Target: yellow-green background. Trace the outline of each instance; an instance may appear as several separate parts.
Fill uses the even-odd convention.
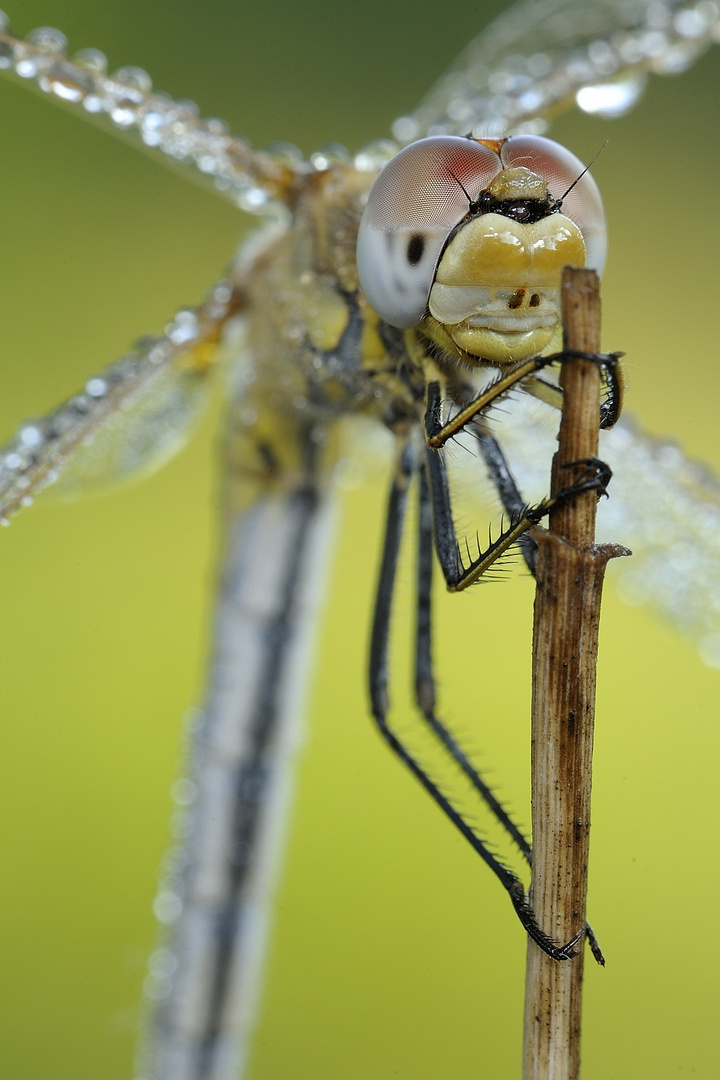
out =
[[[155,934],[150,910],[177,764],[179,717],[201,694],[217,542],[214,426],[208,422],[188,449],[158,477],[116,495],[69,506],[47,503],[21,516],[0,539],[0,668],[2,847],[1,1074],[16,1080],[129,1080],[142,971]],[[251,1080],[516,1080],[520,1074],[524,940],[508,901],[494,880],[381,746],[367,720],[363,681],[369,608],[383,495],[377,483],[347,496],[340,522],[340,553],[333,564],[285,874],[276,919],[262,1020],[251,1061]],[[691,647],[645,612],[622,607],[609,588],[602,627],[589,914],[608,956],[607,970],[587,968],[584,1080],[662,1080],[718,1077],[718,675],[701,665]],[[232,208],[19,87],[0,84],[0,436],[58,402],[143,332],[159,330],[179,303],[197,301],[232,253],[247,223]],[[307,150],[334,138],[355,146],[387,131],[392,117],[411,107],[464,43],[502,5],[436,0],[243,4],[213,0],[15,0],[16,30],[58,24],[76,47],[105,49],[112,64],[146,66],[159,88],[198,100],[205,115],[221,115],[256,143],[287,137]],[[719,50],[678,80],[656,80],[635,114],[611,125],[572,117],[553,129],[585,160],[612,139],[593,170],[604,188],[612,233],[604,297],[606,346],[628,352],[631,407],[655,433],[674,433],[689,453],[720,466],[717,259],[720,248]],[[527,822],[530,583],[522,578],[449,599],[438,613],[443,713],[467,733],[504,795]]]

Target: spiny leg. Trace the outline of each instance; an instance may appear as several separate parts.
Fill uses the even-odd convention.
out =
[[[415,676],[416,702],[425,722],[468,779],[499,823],[514,841],[527,862],[531,864],[531,845],[509,816],[492,791],[482,779],[455,738],[435,714],[435,686],[432,657],[432,643],[431,594],[433,555],[432,512],[429,492],[425,471],[421,469],[419,479],[417,594],[415,653]]]
[[[493,435],[481,421],[477,426],[475,434],[488,472],[504,508],[511,518],[521,513],[527,504],[518,488],[500,444]],[[537,549],[537,542],[527,532],[517,542],[530,573],[535,577]],[[601,965],[605,966],[605,959],[597,939],[590,925],[586,924],[586,937],[595,960]],[[427,624],[429,635],[430,615],[428,610],[425,616],[418,615],[418,639]],[[519,845],[520,849],[531,866],[531,844],[520,834],[525,846]],[[429,636],[426,651],[428,657],[423,669],[431,669]],[[486,799],[498,821],[504,824],[500,816]],[[431,524],[429,499],[425,516]],[[419,580],[418,595],[418,606],[423,590]],[[421,480],[427,493],[427,486],[423,476]],[[418,691],[418,705],[422,708],[422,703]],[[423,543],[422,538],[419,545],[422,551]],[[421,519],[422,515],[422,498],[421,494]],[[429,598],[429,586],[426,591]],[[418,655],[421,650],[418,643]]]
[[[443,418],[440,382],[431,375],[438,372],[429,357],[425,357],[431,368],[426,367],[427,383],[424,424],[427,446],[438,450],[449,440],[466,428],[471,421],[520,384],[532,395],[557,406],[562,400],[560,388],[537,378],[537,373],[550,365],[561,363],[565,360],[579,357],[596,363],[601,371],[606,394],[600,413],[600,427],[611,428],[619,417],[622,405],[623,391],[622,369],[619,364],[620,353],[603,354],[586,353],[575,350],[567,350],[555,354],[533,357],[516,364],[499,376],[448,419]]]
[[[517,485],[501,446],[483,418],[478,416],[473,426],[479,448],[491,480],[506,513],[512,521],[519,519],[528,506]],[[600,429],[610,428],[616,423],[621,411],[624,388],[622,370],[619,364],[620,353],[583,355],[596,361],[600,367],[605,393],[600,412]],[[534,374],[524,379],[522,387],[524,391],[558,409],[562,408],[563,391],[559,385],[546,382]],[[537,556],[537,542],[526,533],[516,542],[531,574],[535,576]],[[561,355],[567,357],[580,355],[574,350],[568,350]]]
[[[526,931],[547,954],[559,961],[569,959],[574,955],[572,949],[585,931],[564,946],[559,946],[538,926],[527,900],[522,882],[495,857],[452,803],[388,726],[387,715],[389,709],[388,682],[388,648],[391,605],[409,486],[413,474],[417,469],[411,448],[406,445],[399,458],[397,473],[391,488],[371,639],[369,681],[372,713],[382,737],[503,884]],[[420,677],[429,675],[430,681],[424,686],[432,698],[432,674],[424,655],[420,668]]]
[[[598,459],[589,459],[573,464],[585,466],[576,481],[532,507],[524,506],[521,513],[482,551],[479,546],[475,556],[471,556],[469,544],[465,541],[466,565],[458,542],[453,519],[447,475],[442,457],[437,450],[426,448],[427,469],[433,512],[435,547],[449,592],[460,591],[476,581],[503,555],[554,508],[586,491],[604,492],[611,477],[610,468]]]
[[[602,400],[600,408],[600,428],[604,430],[613,427],[621,414],[624,396],[624,380],[622,368],[619,362],[624,353],[619,352],[600,354],[591,354],[578,350],[568,350],[557,356],[562,359],[577,358],[589,359],[600,367],[602,384]],[[563,390],[557,383],[548,382],[538,375],[531,375],[523,381],[522,387],[523,391],[559,410],[562,408]]]
[[[420,531],[418,565],[418,603],[416,659],[416,702],[430,724],[431,719],[426,710],[433,711],[435,699],[431,657],[430,578],[432,570],[432,513],[426,477],[422,472],[420,495]],[[518,488],[502,449],[493,434],[481,420],[474,432],[491,479],[505,510],[512,519],[520,518],[528,507]],[[531,846],[482,779],[469,763],[462,749],[447,731],[443,735],[431,725],[448,751],[471,782],[495,817],[517,844],[528,864],[533,863]],[[443,508],[445,525],[449,524],[454,538],[446,472],[438,455],[428,450],[428,472],[433,460],[440,463],[438,478],[445,495]],[[535,576],[537,543],[526,532],[517,541],[529,570]],[[585,935],[596,962],[604,967],[605,959],[598,941],[590,925],[586,924]],[[441,728],[440,722],[433,716],[434,724]],[[428,530],[431,535],[423,535],[423,530]]]
[[[599,369],[605,395],[599,411],[599,428],[611,428],[619,418],[623,403],[624,379],[619,361],[623,353],[594,353],[568,348],[559,353],[533,357],[515,364],[497,377],[471,400],[467,401],[448,419],[444,419],[441,386],[445,384],[445,378],[435,360],[416,337],[407,339],[414,361],[422,366],[426,376],[424,426],[428,455],[427,468],[432,492],[436,546],[449,590],[456,591],[474,582],[515,542],[520,547],[529,569],[534,576],[537,545],[526,533],[553,509],[590,490],[604,495],[612,473],[608,466],[597,458],[569,462],[561,467],[575,471],[574,481],[534,507],[525,503],[498,442],[489,430],[482,413],[517,386],[556,408],[562,408],[563,388],[539,378],[537,373],[549,365],[579,358],[594,363]],[[454,528],[447,477],[441,459],[432,455],[468,427],[474,431],[490,477],[512,524],[483,552],[478,548],[476,559],[471,558],[467,540],[465,544],[470,566],[464,567]],[[577,466],[586,466],[579,474]]]
[[[550,356],[533,358],[518,365],[495,381],[449,420],[443,423],[440,382],[428,382],[426,394],[425,432],[428,449],[430,485],[433,492],[437,551],[450,590],[464,588],[480,577],[488,567],[516,542],[530,571],[535,574],[537,544],[528,532],[552,507],[593,486],[592,469],[597,468],[597,490],[602,493],[612,474],[601,462],[578,462],[587,466],[587,472],[578,478],[578,489],[571,485],[555,496],[556,502],[545,500],[536,507],[528,507],[519,490],[500,446],[479,414],[521,382],[526,391],[556,407],[562,407],[562,391],[559,386],[543,382],[535,373],[550,364],[577,356],[594,361],[600,369],[606,392],[599,419],[600,428],[611,427],[618,419],[622,405],[623,381],[619,359],[622,354],[591,354],[568,350]],[[455,534],[446,475],[438,459],[431,461],[432,453],[467,425],[472,425],[489,474],[511,523],[510,527],[473,560],[467,550],[470,566],[465,569]]]
[[[418,705],[426,721],[499,823],[515,842],[528,864],[532,865],[532,849],[529,843],[467,758],[461,747],[434,714],[435,694],[432,673],[430,604],[431,600],[430,577],[432,570],[432,530],[435,525],[435,544],[440,560],[437,528],[439,520],[446,552],[454,551],[460,559],[459,547],[454,530],[445,463],[436,450],[426,449],[426,474],[434,488],[429,488],[424,471],[420,479],[420,529],[418,567],[418,601],[416,663],[416,689]],[[497,440],[481,425],[476,435],[491,478],[508,514],[520,520],[535,512],[528,510]],[[588,463],[587,485],[601,488],[609,481],[609,470],[600,462]],[[604,958],[593,930],[586,924],[585,935],[596,961],[604,966]],[[524,552],[530,571],[534,573],[534,541],[530,541],[529,556]],[[526,926],[525,918],[534,918],[528,904],[522,911],[515,905],[521,922]],[[573,498],[573,487],[568,487],[561,498]],[[503,536],[512,534],[512,527],[496,541],[499,550],[502,546]],[[439,503],[433,500],[431,490],[440,491]],[[518,540],[530,539],[526,531]],[[572,948],[573,941],[565,948]]]

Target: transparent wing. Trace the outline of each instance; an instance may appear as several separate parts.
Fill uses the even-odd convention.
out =
[[[669,74],[684,71],[720,34],[720,18],[716,3],[649,2],[645,0],[539,0],[528,0],[513,7],[478,36],[412,115],[399,118],[393,126],[393,134],[401,146],[429,133],[495,135],[517,130],[541,132],[551,117],[576,104],[588,112],[617,116],[632,106],[642,93],[647,71]],[[40,28],[23,39],[10,34],[8,18],[0,11],[0,68],[77,112],[157,153],[168,163],[188,166],[187,175],[205,181],[249,213],[262,213],[279,204],[292,205],[299,178],[310,169],[326,170],[337,159],[333,153],[317,152],[307,164],[292,146],[277,155],[253,149],[243,138],[230,134],[222,120],[200,118],[195,104],[152,91],[151,77],[139,67],[125,67],[108,76],[105,56],[89,48],[68,59],[66,38],[58,29]],[[355,161],[363,171],[380,168],[397,148],[383,140],[378,151],[363,147]]]
[[[87,119],[94,120],[165,158],[171,164],[185,166],[195,179],[204,179],[215,189],[249,212],[260,213],[268,210],[268,203],[291,201],[294,181],[299,165],[286,158],[255,150],[243,139],[230,133],[222,120],[199,118],[197,107],[191,101],[175,101],[163,93],[153,92],[151,79],[145,71],[136,67],[124,67],[109,76],[106,57],[96,49],[85,49],[69,59],[66,54],[67,40],[59,30],[40,28],[23,40],[10,34],[8,17],[0,11],[0,70],[16,77]]]
[[[59,480],[68,494],[161,466],[181,445],[205,398],[220,333],[230,317],[238,310],[238,300],[230,283],[222,281],[213,289],[206,303],[196,310],[184,309],[177,313],[161,337],[140,341],[136,349],[87,381],[84,389],[41,420],[25,421],[12,441],[0,449],[0,521],[6,525],[11,515],[31,503],[38,492]]]
[[[716,3],[651,2],[647,0],[526,0],[513,6],[470,43],[451,71],[437,83],[413,114],[398,119],[393,126],[394,137],[403,145],[427,134],[498,135],[513,131],[543,132],[549,119],[576,104],[584,111],[609,116],[620,115],[634,104],[642,92],[648,72],[674,75],[687,69],[720,35],[720,16]]]
[[[601,455],[615,470],[607,500],[601,500],[598,517],[598,540],[616,542],[619,538],[634,552],[632,558],[613,560],[610,571],[625,600],[634,605],[647,605],[674,625],[695,644],[705,664],[720,669],[720,481],[707,467],[687,459],[676,445],[644,433],[633,420],[624,418],[613,430],[601,433]],[[543,497],[547,488],[548,463],[556,446],[557,414],[522,395],[495,426],[524,496],[531,501]]]

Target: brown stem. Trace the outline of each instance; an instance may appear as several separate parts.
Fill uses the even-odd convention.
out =
[[[561,945],[572,940],[585,926],[596,661],[601,590],[606,562],[619,550],[593,546],[597,494],[590,491],[552,512],[548,531],[539,533],[533,652],[532,739],[533,863],[531,901],[540,927]],[[580,1063],[580,1032],[584,946],[582,937],[573,958],[562,963],[550,958],[532,940],[528,940],[525,1017],[524,1080],[578,1080]],[[566,463],[597,457],[600,380],[597,365],[583,358],[564,362],[560,380],[565,393],[558,448],[553,465],[552,491],[568,486],[582,469],[565,468]],[[564,348],[591,353],[599,352],[600,310],[597,275],[591,270],[566,268],[562,279]]]

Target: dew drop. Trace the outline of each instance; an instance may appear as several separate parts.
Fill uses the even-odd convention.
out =
[[[85,391],[91,398],[102,398],[107,392],[108,386],[105,380],[98,377],[89,379],[85,386]]]
[[[76,82],[63,77],[43,77],[40,81],[40,86],[43,91],[54,95],[64,101],[74,104],[81,102],[85,95],[85,90]]]
[[[594,67],[598,75],[607,76],[612,75],[617,69],[619,61],[614,49],[606,40],[597,40],[590,43],[587,50],[588,56]]]
[[[673,25],[678,34],[682,37],[692,39],[696,39],[702,37],[705,33],[707,29],[707,23],[701,12],[692,8],[687,8],[676,13],[673,19]]]
[[[137,110],[127,103],[123,104],[114,108],[109,112],[112,120],[118,127],[127,128],[135,124],[138,118]]]
[[[203,121],[203,125],[210,135],[220,136],[224,135],[229,132],[229,126],[226,121],[218,118],[208,118]]]
[[[271,155],[280,162],[290,165],[298,164],[303,161],[303,155],[300,149],[295,145],[289,142],[282,140],[277,140],[272,142],[265,147],[265,152]]]
[[[132,66],[126,66],[119,69],[113,74],[112,78],[116,81],[127,87],[138,91],[143,94],[149,93],[152,89],[152,81],[148,73],[143,68]]]
[[[165,925],[171,924],[180,916],[182,909],[182,903],[179,896],[174,892],[167,890],[163,890],[158,893],[153,903],[153,912],[158,921]]]
[[[194,339],[198,336],[199,330],[197,317],[194,311],[185,310],[177,313],[173,321],[166,327],[166,334],[172,343],[176,345],[183,344]]]
[[[586,113],[610,118],[622,115],[635,105],[644,90],[646,80],[646,76],[640,74],[621,81],[583,87],[576,93],[576,101],[579,108]]]
[[[171,795],[175,802],[182,806],[189,806],[193,804],[197,795],[197,784],[186,778],[180,778],[171,785]]]
[[[35,424],[28,424],[20,429],[18,433],[18,439],[22,446],[27,449],[33,449],[39,446],[43,441],[43,434],[41,429]]]
[[[86,96],[83,105],[86,111],[91,114],[97,114],[103,112],[104,106],[102,98],[95,94]]]
[[[145,113],[141,122],[141,136],[145,144],[149,146],[158,146],[162,143],[164,135],[164,130],[167,120],[164,114],[154,110]]]
[[[399,143],[403,145],[413,141],[419,137],[420,131],[418,122],[413,117],[399,117],[393,124],[392,129],[392,133],[394,137]]]
[[[321,147],[310,155],[310,160],[314,168],[318,171],[324,171],[331,168],[335,165],[349,161],[350,157],[349,152],[342,144],[336,143],[328,143]]]
[[[63,56],[67,48],[67,39],[64,34],[55,28],[45,27],[41,27],[31,32],[27,37],[28,42],[47,54],[51,54],[55,56]]]
[[[106,75],[108,63],[106,56],[99,50],[91,48],[87,48],[77,52],[73,57],[73,62],[77,65],[87,70],[93,74],[102,75]]]
[[[166,978],[172,975],[176,971],[178,964],[177,958],[171,950],[164,948],[158,948],[152,953],[148,959],[148,969],[151,974],[157,977]]]
[[[148,349],[147,358],[151,364],[160,366],[166,359],[168,354],[168,348],[167,343],[163,341],[159,341],[156,345]]]
[[[211,294],[213,300],[221,304],[228,304],[232,296],[233,289],[231,281],[224,280],[217,283]]]
[[[355,156],[354,163],[356,168],[362,172],[373,173],[378,171],[393,157],[397,154],[399,147],[395,142],[385,139],[377,139],[363,145]]]
[[[250,186],[240,190],[237,197],[238,205],[249,212],[254,212],[263,207],[268,203],[268,194],[264,189],[254,186]]]
[[[189,99],[179,99],[176,103],[177,107],[185,113],[190,115],[192,117],[199,117],[199,107],[196,102]]]
[[[48,66],[49,62],[46,57],[26,57],[18,60],[15,66],[15,70],[18,76],[25,79],[33,79]]]

